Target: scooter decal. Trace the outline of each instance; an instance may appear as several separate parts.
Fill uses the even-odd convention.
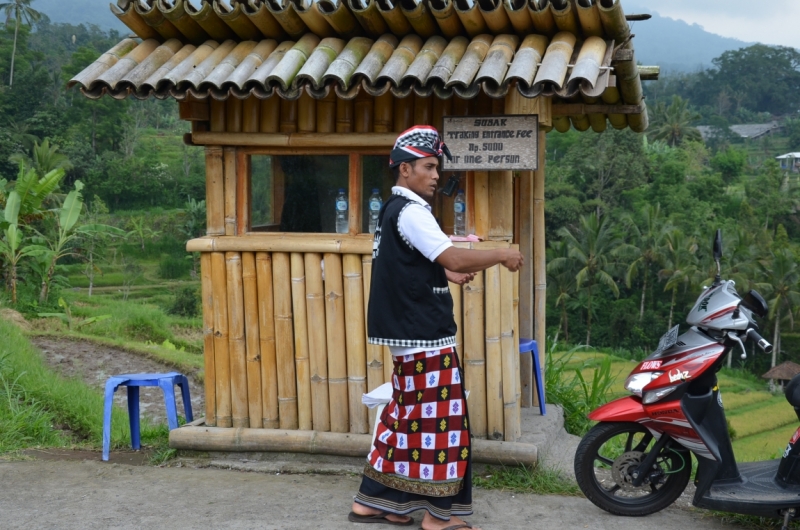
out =
[[[643,362],[640,369],[641,371],[656,370],[661,367],[663,361],[659,360],[655,360],[657,361],[649,361]]]
[[[684,381],[690,378],[691,376],[688,371],[681,371],[680,369],[676,369],[669,372],[669,379],[671,384],[678,381]]]
[[[734,312],[737,306],[732,306],[727,308],[726,308],[715,313],[707,317],[703,321],[703,323],[707,323],[726,314]]]
[[[717,290],[713,290],[704,298],[703,299],[698,306],[698,311],[702,310],[703,311],[707,312],[708,310],[708,304],[711,298],[716,294]]]

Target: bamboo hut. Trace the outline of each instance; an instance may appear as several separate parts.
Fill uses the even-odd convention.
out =
[[[777,380],[781,389],[783,389],[785,384],[792,380],[796,376],[800,374],[800,365],[791,361],[786,361],[772,368],[760,377],[771,381],[771,385],[773,381]]]
[[[538,170],[477,170],[460,173],[460,185],[467,195],[467,230],[484,241],[465,244],[477,248],[519,246],[528,264],[517,277],[498,267],[480,273],[472,284],[454,290],[459,349],[463,356],[475,437],[483,440],[474,454],[523,454],[513,447],[520,434],[520,407],[532,406],[531,359],[521,359],[516,351],[520,336],[545,341],[544,157],[547,131],[570,129],[602,131],[608,126],[644,131],[648,124],[641,80],[657,78],[658,69],[637,66],[630,29],[619,0],[464,2],[452,0],[392,1],[318,0],[305,4],[286,0],[118,1],[111,11],[134,32],[69,81],[90,98],[174,98],[192,128],[183,141],[205,150],[207,185],[207,236],[187,242],[187,251],[201,253],[206,397],[205,418],[171,434],[171,444],[177,448],[232,450],[287,450],[366,454],[372,418],[359,397],[390,378],[388,349],[366,343],[366,304],[370,287],[372,237],[367,231],[367,199],[375,187],[388,197],[387,159],[397,133],[416,123],[441,127],[446,116],[537,115]],[[349,197],[348,233],[336,233],[333,204],[339,188]],[[453,233],[453,199],[439,195],[433,211],[447,233]]]

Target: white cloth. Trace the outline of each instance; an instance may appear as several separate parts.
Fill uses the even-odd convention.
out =
[[[447,249],[454,246],[448,236],[442,231],[433,215],[430,205],[418,195],[409,189],[401,186],[394,186],[391,193],[401,195],[413,201],[401,213],[398,219],[398,228],[402,237],[406,239],[410,244],[432,262]],[[389,347],[393,356],[404,356],[419,352],[421,348]]]

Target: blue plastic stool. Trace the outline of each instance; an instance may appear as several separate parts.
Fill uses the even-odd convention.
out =
[[[184,405],[185,416],[187,422],[193,421],[188,380],[185,375],[175,372],[162,374],[128,374],[113,376],[107,380],[105,390],[103,434],[103,450],[102,461],[108,461],[110,448],[113,396],[118,387],[127,386],[131,441],[131,445],[134,450],[140,450],[139,387],[148,386],[159,386],[164,393],[169,430],[178,428],[178,422],[174,386],[179,384]]]
[[[525,338],[520,338],[519,349],[521,354],[530,352],[532,357],[533,371],[536,385],[540,412],[542,416],[546,414],[544,391],[544,385],[539,361],[537,341]]]

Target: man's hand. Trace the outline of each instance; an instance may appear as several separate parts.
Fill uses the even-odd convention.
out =
[[[522,254],[518,250],[512,249],[506,249],[506,255],[501,262],[502,265],[512,272],[516,272],[522,267],[524,263],[524,259]]]
[[[449,282],[459,285],[464,285],[468,283],[474,279],[476,273],[458,273],[445,269],[446,275]]]

